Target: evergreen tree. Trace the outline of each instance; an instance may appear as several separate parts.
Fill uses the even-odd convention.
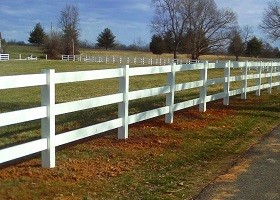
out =
[[[149,46],[152,53],[155,54],[161,55],[161,54],[165,52],[165,45],[164,41],[161,36],[157,35],[153,35],[152,39],[150,43],[150,46]]]
[[[37,44],[39,46],[43,44],[44,40],[44,39],[46,36],[46,35],[43,28],[42,27],[40,23],[37,23],[34,28],[33,31],[30,32],[30,36],[28,40],[29,42],[33,44]]]
[[[109,48],[111,48],[115,46],[115,37],[112,32],[109,28],[105,28],[99,35],[97,38],[97,46],[99,47],[103,47],[107,50]]]
[[[263,48],[263,44],[261,40],[260,40],[255,37],[253,37],[249,42],[248,40],[247,46],[246,53],[250,55],[251,56],[258,57],[260,55]]]

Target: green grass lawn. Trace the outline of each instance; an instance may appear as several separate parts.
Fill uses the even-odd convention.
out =
[[[225,171],[233,161],[245,152],[249,147],[274,128],[279,125],[280,109],[280,95],[279,90],[273,89],[272,95],[263,90],[261,97],[249,94],[247,100],[241,100],[240,96],[230,97],[230,106],[223,106],[221,100],[209,103],[206,113],[199,113],[196,107],[176,112],[173,124],[165,124],[163,117],[160,117],[130,126],[129,131],[129,139],[124,141],[115,139],[118,131],[114,130],[99,137],[60,149],[57,154],[57,167],[53,169],[41,169],[40,160],[36,158],[14,166],[10,166],[0,170],[0,199],[137,199],[188,199],[194,196],[214,178]],[[118,65],[77,62],[49,61],[40,60],[36,61],[16,61],[0,62],[0,76],[19,74],[40,73],[42,69],[51,68],[59,72],[116,68]],[[56,103],[94,97],[118,92],[118,79],[107,79],[109,80],[92,81],[66,84],[56,85]],[[56,117],[56,134],[104,121],[117,116],[117,104],[64,115]],[[20,89],[0,90],[0,112],[4,112],[33,107],[40,105],[40,86]],[[40,137],[40,120],[31,122],[0,128],[0,148]],[[135,90],[166,85],[166,75],[132,77],[130,90]],[[131,101],[129,113],[136,113],[165,105],[165,95]],[[199,97],[198,89],[194,89],[176,93],[176,102]],[[177,73],[176,82],[180,83],[198,80],[199,72]],[[222,77],[224,73],[222,70],[209,70],[209,77]],[[211,93],[222,89],[223,85],[211,88]],[[241,74],[240,70],[233,70],[233,74]],[[234,87],[240,87],[240,83],[234,83]]]

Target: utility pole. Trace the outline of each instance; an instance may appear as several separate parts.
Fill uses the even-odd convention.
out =
[[[0,53],[2,53],[2,49],[1,44],[2,39],[1,32],[0,33]]]

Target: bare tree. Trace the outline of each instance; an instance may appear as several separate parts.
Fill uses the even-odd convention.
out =
[[[145,42],[140,38],[142,37],[138,37],[133,40],[133,45],[137,50],[138,51],[144,50],[145,48]]]
[[[176,53],[178,50],[179,45],[183,45],[192,56],[192,59],[198,59],[200,55],[201,55],[220,46],[224,45],[225,40],[229,40],[229,34],[232,26],[236,25],[236,16],[234,12],[228,9],[223,9],[219,10],[214,0],[154,0],[153,2],[156,9],[154,18],[152,22],[152,27],[154,32],[164,35],[164,33],[172,32],[174,41],[174,58],[176,58]],[[185,42],[185,44],[181,43]]]
[[[155,12],[154,17],[152,21],[152,29],[156,34],[161,35],[164,37],[169,33],[172,33],[173,44],[173,48],[174,59],[178,58],[177,57],[177,53],[179,45],[183,38],[183,35],[185,30],[187,19],[186,13],[182,5],[184,5],[183,4],[182,0],[152,0],[153,4],[155,8]]]
[[[243,27],[241,28],[243,29],[240,29],[242,40],[243,38],[244,44],[245,46],[246,44],[252,37],[253,32],[252,30],[252,26],[246,25]]]
[[[51,31],[51,33],[47,35],[46,36],[44,39],[44,46],[43,44],[44,53],[46,53],[48,57],[48,58],[53,59],[59,59],[62,43],[61,45],[62,37],[61,33],[53,31]]]
[[[260,27],[263,31],[263,32],[267,34],[269,38],[270,38],[274,41],[278,40],[280,37],[280,1],[275,1],[277,0],[269,2],[268,6],[265,10],[263,14],[261,22]]]
[[[70,5],[66,4],[65,8],[61,11],[59,26],[62,30],[63,38],[63,53],[68,55],[73,54],[77,54],[78,52],[78,44],[79,30],[78,26],[79,20],[79,13],[77,5]]]
[[[184,6],[188,13],[187,15],[188,17],[186,30],[189,35],[189,39],[187,44],[184,44],[187,46],[192,57],[192,59],[198,59],[200,55],[201,55],[217,48],[224,45],[229,38],[230,31],[231,31],[233,26],[236,25],[236,16],[234,12],[228,9],[218,9],[216,4],[214,0],[184,0]]]

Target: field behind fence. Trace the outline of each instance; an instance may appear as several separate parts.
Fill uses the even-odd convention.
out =
[[[172,123],[175,111],[198,105],[201,112],[206,111],[207,103],[218,99],[223,99],[224,105],[228,105],[230,101],[230,96],[241,95],[242,99],[247,99],[247,93],[255,91],[258,96],[262,90],[267,88],[270,92],[273,87],[280,87],[280,63],[272,62],[220,62],[212,63],[205,62],[190,64],[174,64],[162,66],[132,67],[125,65],[119,68],[69,72],[56,72],[52,69],[44,70],[39,74],[30,74],[0,77],[0,90],[8,93],[18,88],[40,87],[34,95],[33,90],[25,94],[35,96],[39,102],[25,108],[14,105],[11,112],[10,106],[5,107],[0,115],[0,127],[5,127],[37,120],[41,127],[38,131],[39,138],[21,142],[21,144],[3,144],[0,151],[0,164],[35,153],[42,152],[42,166],[48,168],[55,167],[55,148],[59,146],[114,129],[118,129],[118,138],[125,139],[129,137],[128,126],[141,121],[164,115],[166,123]],[[57,119],[70,113],[85,112],[90,109],[115,105],[115,111],[111,111],[110,117],[84,127],[71,130],[64,129],[57,131]],[[67,89],[68,84],[81,82],[87,85],[82,89],[87,91],[94,81],[101,81],[100,85],[95,85],[95,94],[90,93],[81,99],[76,96],[81,88],[68,92],[69,99],[60,99],[60,91]],[[155,101],[153,106],[143,106],[148,98],[158,97],[164,98],[164,102]],[[134,109],[135,104],[139,104],[138,100],[142,101],[139,110]],[[149,86],[150,82],[155,82],[152,87]],[[149,79],[141,79],[146,75]],[[108,80],[109,82],[101,82]]]

